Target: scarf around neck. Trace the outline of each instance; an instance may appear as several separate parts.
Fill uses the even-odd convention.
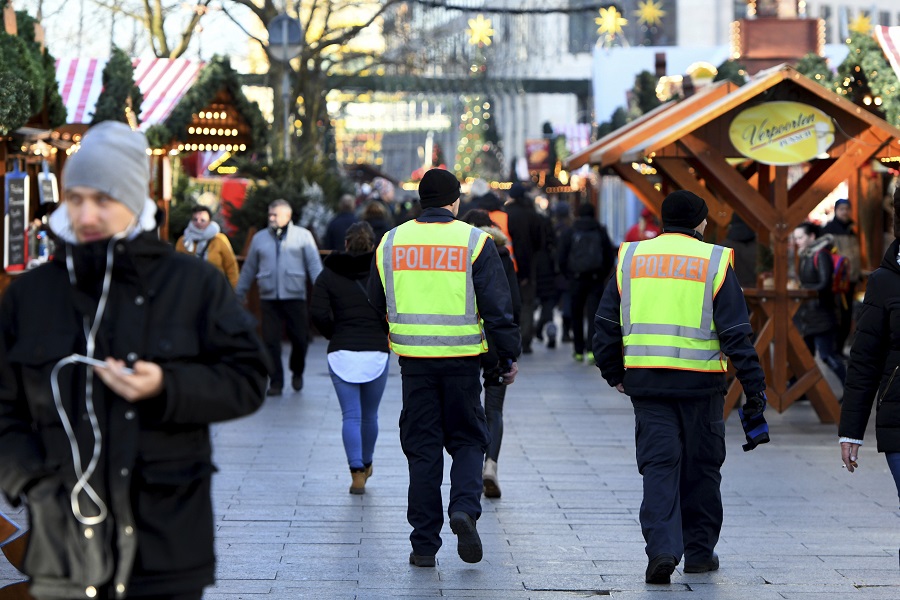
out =
[[[184,246],[187,251],[201,256],[205,251],[209,241],[215,237],[222,230],[217,222],[212,221],[205,229],[200,229],[190,222],[184,231]]]

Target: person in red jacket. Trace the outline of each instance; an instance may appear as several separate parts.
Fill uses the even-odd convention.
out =
[[[632,226],[626,234],[624,242],[636,242],[654,238],[661,234],[661,229],[655,216],[649,208],[644,207],[641,212],[639,221]]]

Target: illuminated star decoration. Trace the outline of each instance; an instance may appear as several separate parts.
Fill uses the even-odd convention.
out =
[[[476,18],[468,20],[469,28],[466,33],[470,36],[469,42],[471,45],[488,46],[491,44],[491,37],[495,34],[490,19],[486,19],[483,15],[479,14]]]
[[[855,18],[852,23],[849,24],[849,31],[865,35],[870,35],[872,28],[871,19],[860,12]]]
[[[666,11],[662,10],[662,2],[657,2],[654,0],[645,0],[638,4],[638,10],[634,11],[635,16],[637,16],[640,23],[649,27],[655,27],[661,25],[662,18],[666,15]]]
[[[623,28],[628,22],[617,9],[616,7],[613,6],[599,9],[599,17],[595,18],[595,22],[598,26],[598,34],[605,35],[609,41],[616,36],[623,34]]]

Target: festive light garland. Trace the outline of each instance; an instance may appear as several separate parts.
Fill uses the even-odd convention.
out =
[[[454,10],[468,12],[476,11],[482,13],[518,15],[571,14],[585,12],[596,12],[611,5],[610,1],[576,7],[521,8],[490,8],[486,6],[476,7],[453,5],[440,0],[410,0],[414,3],[427,8],[442,8],[448,10]]]

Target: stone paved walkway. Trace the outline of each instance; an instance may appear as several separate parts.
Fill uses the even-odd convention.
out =
[[[841,469],[835,426],[820,425],[808,405],[798,404],[783,415],[769,414],[773,442],[750,453],[742,453],[743,435],[735,413],[728,422],[728,458],[724,470],[725,523],[718,549],[722,567],[714,574],[684,575],[679,567],[670,586],[648,586],[642,581],[646,560],[637,516],[642,484],[634,463],[633,415],[627,398],[610,389],[594,367],[572,363],[568,345],[550,351],[539,346],[520,362],[520,377],[508,392],[500,470],[503,499],[485,502],[479,525],[486,559],[475,565],[464,564],[455,553],[455,538],[445,524],[437,569],[420,569],[407,564],[409,527],[405,519],[407,470],[399,444],[400,376],[395,361],[380,412],[381,422],[372,478],[363,497],[347,493],[350,480],[341,444],[339,407],[327,374],[324,342],[319,338],[310,348],[305,390],[268,401],[255,416],[215,427],[215,458],[220,470],[215,479],[219,566],[217,586],[207,591],[205,600],[426,598],[437,597],[540,600],[610,596],[614,598],[742,600],[846,598],[900,599],[898,498],[883,458],[868,445],[860,455],[861,470],[851,476]],[[15,578],[8,565],[0,568],[0,583]]]

